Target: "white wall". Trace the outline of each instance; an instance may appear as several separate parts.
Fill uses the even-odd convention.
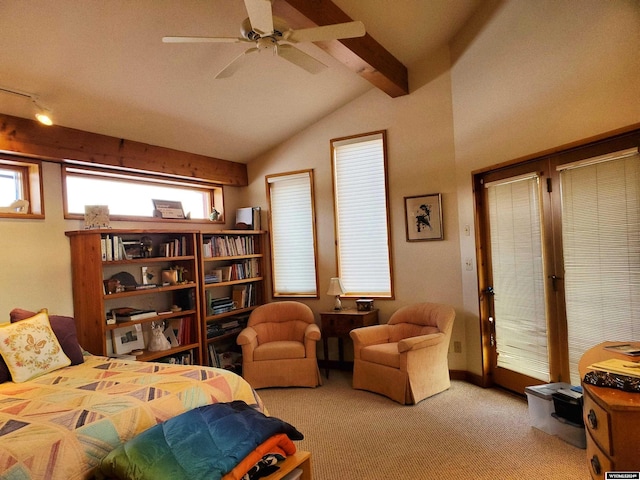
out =
[[[17,219],[0,219],[0,270],[2,274],[0,278],[0,322],[9,321],[9,312],[15,307],[36,310],[47,307],[52,314],[71,315],[73,311],[71,288],[71,272],[69,242],[63,231],[79,227],[63,219],[61,175],[59,164],[43,163],[45,220]]]

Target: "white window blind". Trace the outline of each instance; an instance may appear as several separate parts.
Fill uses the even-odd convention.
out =
[[[577,363],[585,350],[605,340],[616,341],[640,340],[640,228],[640,159],[637,148],[560,167],[562,202],[562,220],[565,289],[571,380],[572,384],[580,384]]]
[[[497,359],[498,366],[544,381],[549,381],[549,362],[547,342],[547,325],[545,300],[539,189],[539,178],[534,174],[486,184],[488,197],[494,298]]]
[[[386,184],[386,168],[384,138],[383,132],[352,138],[332,141],[335,205],[338,265],[338,274],[347,290],[346,295],[359,296],[392,297],[390,261],[390,238],[388,228],[388,206]]]
[[[290,174],[267,176],[271,222],[270,229],[272,252],[272,283],[274,296],[296,296],[313,297],[317,296],[317,285],[315,245],[315,226],[313,202],[313,181],[312,170]]]

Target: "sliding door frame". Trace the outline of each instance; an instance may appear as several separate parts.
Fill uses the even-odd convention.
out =
[[[485,187],[486,182],[536,171],[539,175],[541,184],[541,199],[545,279],[547,291],[548,345],[551,382],[569,382],[570,375],[564,282],[564,261],[562,251],[562,221],[558,165],[569,163],[640,145],[640,123],[629,127],[571,144],[552,149],[472,172],[476,230],[475,232],[478,284],[479,313],[482,353],[482,386],[500,385],[493,376],[496,356],[491,343],[491,336],[495,333],[493,325],[489,322],[492,306],[492,295],[486,290],[492,283],[491,254]],[[539,383],[541,381],[515,373],[512,378],[507,378],[507,388],[523,393],[525,386]]]

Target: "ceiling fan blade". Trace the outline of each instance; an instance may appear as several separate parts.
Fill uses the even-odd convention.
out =
[[[162,38],[163,43],[235,43],[246,42],[247,40],[243,38],[225,37],[198,37],[176,36],[166,36]]]
[[[313,74],[316,74],[328,67],[321,62],[291,45],[283,44],[285,45],[278,45],[277,50],[276,49],[277,55]]]
[[[271,0],[244,0],[245,5],[250,21],[252,29],[261,35],[268,35],[272,34],[274,30],[273,21]]]
[[[364,24],[360,21],[353,21],[344,23],[315,27],[297,30],[291,30],[289,34],[284,39],[292,43],[307,42],[327,41],[337,39],[361,37],[365,35],[366,32]]]
[[[235,58],[213,78],[218,79],[227,78],[233,75],[238,69],[244,65],[246,59],[249,54],[260,51],[259,49],[254,47],[247,50],[240,55]]]

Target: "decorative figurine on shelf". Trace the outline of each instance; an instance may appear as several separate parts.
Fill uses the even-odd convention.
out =
[[[151,238],[147,236],[143,236],[140,241],[141,248],[143,257],[148,258],[152,256],[153,242]]]
[[[217,209],[213,208],[212,208],[209,218],[212,221],[216,221],[219,219],[220,213]]]
[[[160,351],[167,350],[171,348],[171,346],[168,340],[164,334],[164,322],[159,323],[153,322],[151,324],[152,333],[148,348],[149,351]]]

